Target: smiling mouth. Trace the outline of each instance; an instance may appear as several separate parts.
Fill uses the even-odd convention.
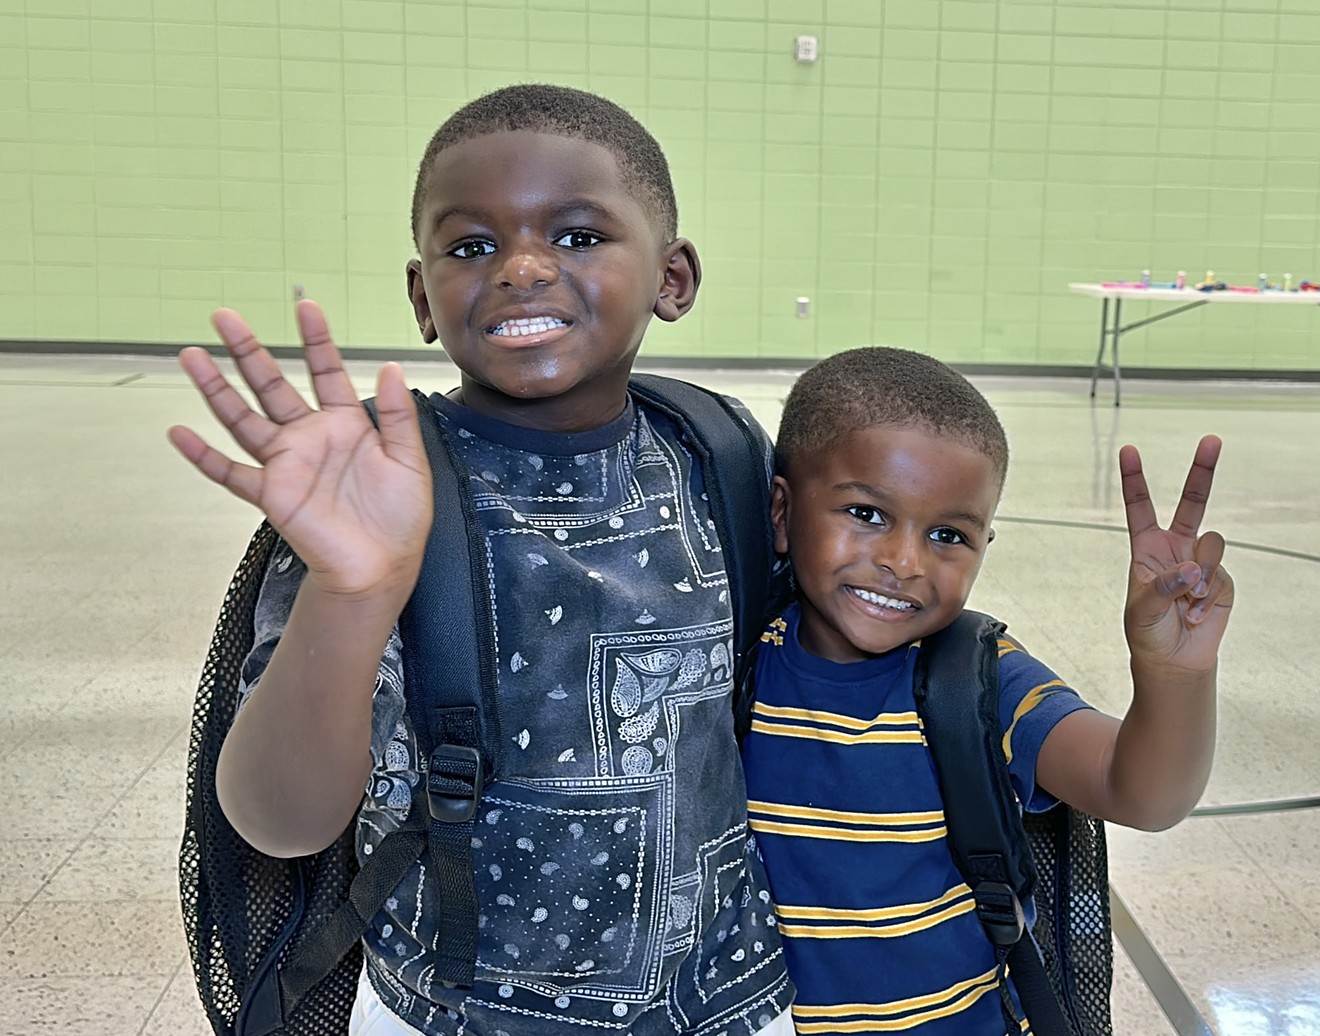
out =
[[[849,587],[850,592],[867,603],[897,611],[912,612],[920,610],[921,606],[910,601],[889,597],[856,587]]]
[[[568,322],[554,317],[533,317],[504,321],[487,329],[487,333],[493,336],[514,338],[533,336],[569,326]]]

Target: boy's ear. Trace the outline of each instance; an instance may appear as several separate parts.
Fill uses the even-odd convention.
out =
[[[415,313],[423,341],[429,344],[434,342],[438,337],[431,314],[421,271],[420,259],[413,259],[408,262],[406,268],[407,291]]]
[[[670,322],[677,320],[692,307],[701,279],[700,262],[693,244],[685,238],[679,238],[666,247],[664,255],[665,265],[662,286],[653,311],[660,319]]]
[[[788,524],[791,491],[787,482],[782,476],[776,475],[773,479],[771,489],[770,517],[774,536],[774,550],[780,554],[787,554],[789,549]]]

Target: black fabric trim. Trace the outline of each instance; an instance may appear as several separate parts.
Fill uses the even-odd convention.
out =
[[[570,456],[595,452],[609,448],[622,442],[631,431],[635,417],[634,404],[629,396],[621,414],[610,422],[597,428],[575,433],[556,433],[513,424],[477,412],[440,393],[434,393],[429,397],[433,406],[447,421],[473,434],[506,447],[526,452],[558,456]]]

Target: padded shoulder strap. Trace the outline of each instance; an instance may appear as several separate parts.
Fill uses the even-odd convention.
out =
[[[439,883],[441,907],[435,974],[446,986],[471,986],[476,956],[477,905],[471,847],[474,819],[484,783],[501,768],[502,740],[497,684],[497,665],[485,543],[465,469],[441,431],[433,405],[422,393],[413,391],[432,476],[434,516],[417,585],[399,620],[408,708],[427,768],[424,802],[430,814],[426,842],[434,880]],[[389,855],[406,852],[407,841],[396,838]],[[380,856],[390,841],[388,837],[374,856]]]
[[[295,924],[283,935],[245,995],[238,1034],[260,1036],[280,1031],[293,1010],[333,972],[337,974],[389,896],[424,852],[429,854],[432,881],[438,882],[442,903],[434,975],[446,985],[471,985],[474,977],[478,910],[471,847],[473,819],[485,778],[498,767],[499,717],[495,695],[496,666],[484,543],[476,518],[469,482],[439,428],[434,408],[424,394],[413,392],[432,477],[434,513],[418,583],[399,620],[409,712],[427,773],[406,826],[386,836],[353,878],[337,908],[285,955],[284,946],[292,939],[301,910],[293,910]],[[373,421],[378,420],[374,399],[363,402]],[[352,835],[339,841],[352,854]]]
[[[1067,1036],[1071,1032],[1030,935],[1025,938],[1023,903],[1030,903],[1038,877],[1003,752],[999,705],[999,666],[998,641],[1005,624],[979,612],[965,611],[950,627],[922,640],[916,666],[914,691],[929,750],[934,761],[945,813],[948,845],[958,869],[974,895],[978,917],[1000,959],[1008,961],[1018,993],[1036,1036]]]
[[[498,702],[496,698],[497,667],[485,543],[465,468],[442,433],[434,406],[421,392],[414,390],[422,436],[431,469],[434,513],[418,583],[400,618],[400,632],[406,646],[405,662],[410,708],[425,705],[416,718],[430,720],[419,725],[418,736],[428,754],[441,742],[434,712],[466,706],[478,711],[477,728],[488,775],[498,768],[500,739]]]
[[[770,591],[773,542],[769,521],[769,484],[764,443],[723,395],[680,380],[657,375],[636,374],[629,380],[633,396],[675,422],[702,463],[704,481],[722,546],[734,613],[735,673],[739,683],[750,650],[759,637]]]
[[[915,695],[930,751],[935,762],[949,832],[948,839],[955,862],[974,889],[974,881],[990,881],[1007,884],[1024,903],[1030,897],[1037,876],[1025,838],[1020,836],[1019,806],[1011,786],[1003,754],[999,714],[998,637],[1006,627],[985,614],[966,610],[952,625],[930,637],[923,638],[916,666]]]
[[[433,405],[422,392],[412,390],[431,473],[434,515],[417,584],[399,619],[400,635],[405,645],[404,662],[409,712],[413,715],[420,749],[428,757],[446,737],[444,711],[465,708],[475,710],[475,739],[469,743],[482,749],[487,777],[496,768],[499,739],[499,716],[495,692],[497,676],[485,547],[465,470],[441,431]],[[374,422],[377,418],[374,398],[363,401]]]

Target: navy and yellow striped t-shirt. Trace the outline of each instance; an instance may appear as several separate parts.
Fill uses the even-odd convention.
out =
[[[766,863],[790,975],[799,991],[792,1015],[799,1034],[898,1032],[935,1036],[989,1036],[1004,1032],[992,950],[975,915],[971,893],[959,875],[947,847],[942,801],[913,698],[913,667],[919,647],[914,644],[855,664],[837,664],[808,654],[798,642],[796,606],[764,636],[756,672],[756,703],[751,730],[743,744],[751,825]],[[1008,640],[1000,640],[1001,715],[1005,751],[1015,792],[1030,810],[1048,809],[1055,801],[1035,786],[1035,762],[1044,737],[1063,716],[1087,705],[1051,671]]]

